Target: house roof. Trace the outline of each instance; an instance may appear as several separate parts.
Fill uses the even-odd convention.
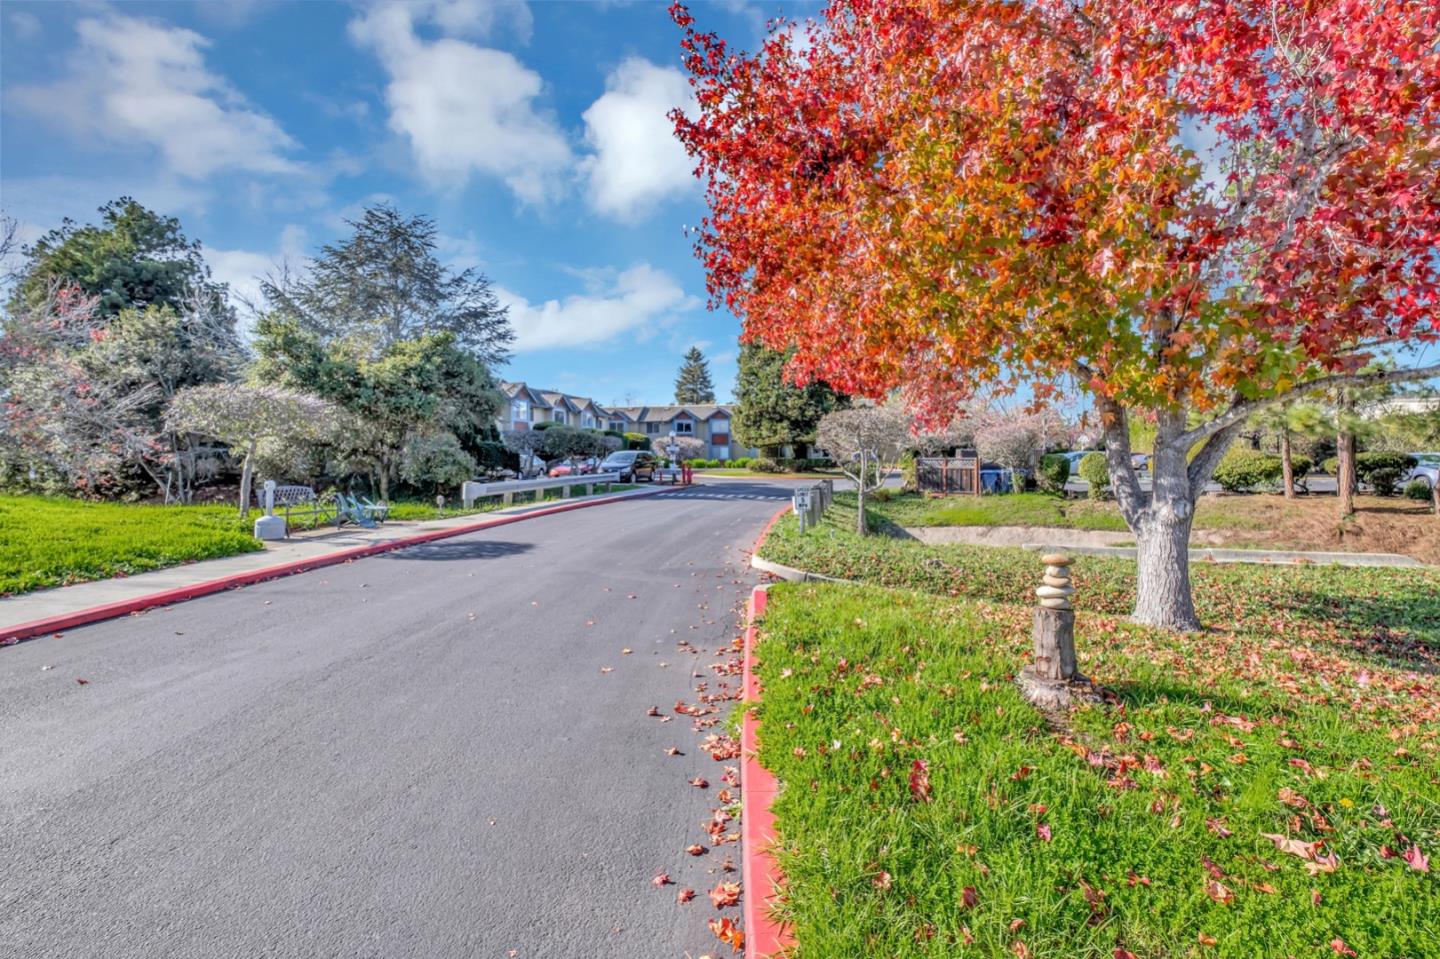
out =
[[[499,385],[504,393],[513,399],[523,394],[535,407],[542,409],[552,409],[559,408],[578,413],[590,411],[598,418],[621,418],[624,414],[619,410],[605,407],[588,397],[577,396],[559,391],[531,387],[523,381],[503,382]]]
[[[708,420],[718,415],[729,417],[732,409],[727,405],[719,404],[688,404],[683,405],[625,407],[614,410],[634,422],[670,422],[683,413],[696,420]]]

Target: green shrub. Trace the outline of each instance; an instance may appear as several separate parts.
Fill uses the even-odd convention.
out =
[[[427,487],[438,491],[443,488],[457,486],[473,477],[476,471],[476,461],[464,449],[453,433],[443,432],[431,435],[414,437],[407,443],[402,455],[400,470],[401,478],[414,487]]]
[[[752,461],[750,457],[739,457],[728,461],[727,465],[732,468],[745,468],[749,467]]]
[[[1280,457],[1244,447],[1232,447],[1225,455],[1214,473],[1214,480],[1229,492],[1246,492],[1259,486],[1273,484],[1279,481],[1283,467]]]
[[[1432,493],[1430,485],[1424,480],[1420,479],[1416,479],[1411,481],[1404,487],[1404,494],[1406,498],[1420,501],[1429,502],[1432,498]]]
[[[1089,494],[1092,499],[1102,499],[1108,491],[1108,467],[1105,455],[1099,452],[1091,452],[1082,457],[1079,464],[1079,476],[1089,484]]]
[[[1309,473],[1313,467],[1313,461],[1309,457],[1302,455],[1292,455],[1291,460],[1292,474],[1295,479],[1299,479]]]
[[[1322,460],[1320,464],[1320,472],[1333,476],[1338,474],[1338,458],[1334,457],[1329,457]]]
[[[520,458],[518,454],[508,449],[501,442],[485,440],[475,444],[473,455],[477,466],[482,472],[493,472],[504,469],[518,472],[520,468]]]
[[[785,465],[780,461],[767,457],[754,457],[749,464],[749,468],[755,472],[766,473],[781,473],[786,471]]]
[[[1390,496],[1396,493],[1403,471],[1388,467],[1382,467],[1371,470],[1368,475],[1368,482],[1375,494],[1381,496]]]
[[[1070,474],[1070,464],[1068,458],[1060,455],[1051,454],[1040,457],[1037,479],[1040,488],[1046,492],[1062,494]]]
[[[1415,458],[1405,453],[1375,451],[1360,453],[1356,459],[1356,471],[1358,480],[1371,486],[1375,493],[1382,496],[1390,496],[1396,492],[1401,477],[1417,464]]]
[[[912,449],[903,454],[898,464],[902,475],[902,489],[908,492],[918,491],[918,454]]]
[[[650,450],[650,438],[643,433],[626,432],[622,434],[625,444],[624,448],[628,450]]]
[[[554,421],[543,421],[532,424],[531,428],[536,431],[543,431],[559,424]]]

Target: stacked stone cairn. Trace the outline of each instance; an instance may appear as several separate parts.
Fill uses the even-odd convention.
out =
[[[1041,561],[1046,564],[1042,585],[1035,590],[1040,606],[1047,609],[1066,610],[1072,609],[1070,598],[1075,592],[1068,569],[1072,562],[1071,558],[1063,554],[1052,553],[1041,556]]]

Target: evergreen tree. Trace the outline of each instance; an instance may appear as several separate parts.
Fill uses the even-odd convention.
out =
[[[323,246],[308,275],[300,277],[283,276],[267,280],[262,288],[273,310],[283,318],[293,320],[325,341],[344,341],[375,358],[401,341],[442,333],[452,334],[455,343],[489,366],[505,362],[514,336],[505,307],[500,304],[487,278],[471,268],[454,273],[436,257],[437,229],[432,218],[421,215],[407,217],[386,203],[367,208],[358,221],[347,221],[354,233],[341,243]]]
[[[827,413],[848,406],[848,399],[820,381],[800,388],[784,381],[784,369],[788,355],[754,343],[741,345],[736,391],[737,406],[733,420],[736,439],[745,446],[757,448],[768,457],[779,457],[781,446],[792,445],[796,456],[803,456],[806,446],[814,443],[819,420]]]
[[[680,404],[707,404],[715,402],[715,392],[707,362],[699,348],[693,346],[687,351],[675,383],[675,403]]]
[[[116,317],[122,310],[166,306],[180,312],[202,300],[205,310],[230,312],[223,284],[215,284],[202,257],[200,242],[187,239],[177,218],[160,216],[129,197],[122,197],[99,208],[102,225],[78,225],[68,218],[23,251],[25,257],[11,301],[12,308],[42,306],[56,284],[76,287],[96,300],[96,313],[101,317]]]

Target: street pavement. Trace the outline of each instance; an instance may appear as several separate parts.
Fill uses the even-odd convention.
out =
[[[705,895],[740,858],[736,844],[711,847],[705,830],[725,768],[696,747],[705,734],[672,707],[740,682],[710,669],[738,631],[737,612],[754,580],[747,553],[764,522],[787,500],[793,483],[730,480],[639,500],[538,518],[241,589],[0,648],[0,956],[51,957],[624,957],[674,959],[724,951],[704,923],[718,914]],[[676,882],[658,889],[651,881],[662,870]],[[688,886],[699,895],[680,905],[675,893]]]

